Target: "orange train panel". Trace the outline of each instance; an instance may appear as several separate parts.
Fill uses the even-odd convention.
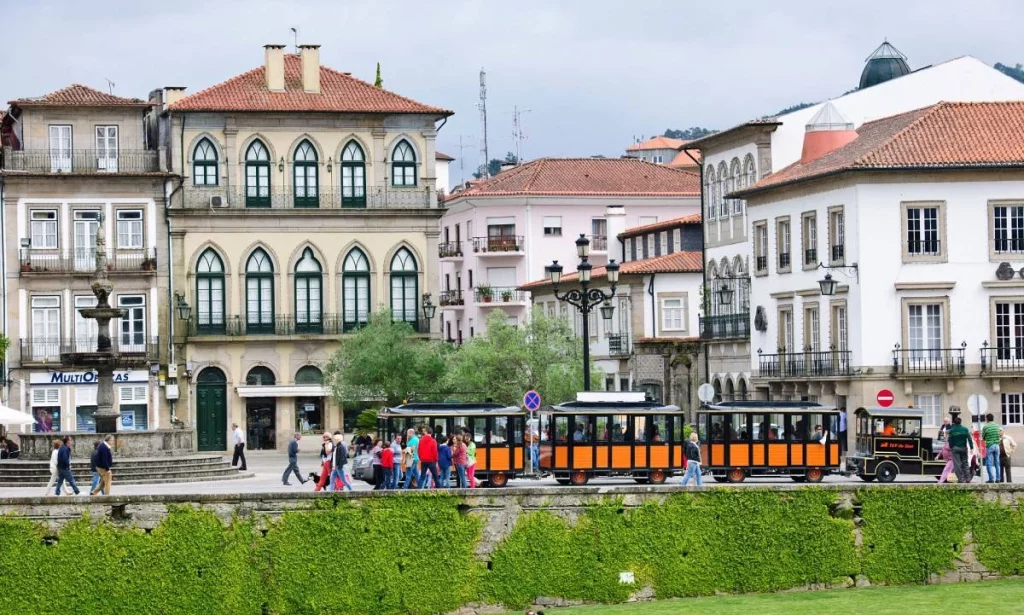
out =
[[[634,450],[634,455],[635,467],[646,467],[648,462],[647,457],[647,453],[646,446],[642,445],[638,446],[633,446]]]
[[[609,467],[609,448],[606,444],[605,446],[595,446],[595,452],[594,467],[597,468],[605,469]]]
[[[573,446],[573,469],[593,469],[594,466],[593,461],[594,447],[577,444]]]
[[[768,465],[772,467],[784,467],[788,465],[788,445],[784,443],[776,444],[771,443],[768,445],[769,453]]]
[[[619,446],[612,446],[612,469],[631,469],[631,447],[618,445]]]
[[[560,469],[564,469],[568,468],[568,450],[566,446],[555,445],[555,462],[554,467]]]
[[[684,461],[683,445],[672,445],[674,452],[673,457],[676,461],[678,467],[682,468],[684,465]],[[702,456],[707,452],[702,449]]]
[[[669,468],[669,445],[650,445],[650,455],[649,466],[652,468]]]
[[[717,466],[721,466],[725,465],[725,449],[724,444],[710,444],[711,452],[711,465]]]
[[[791,449],[791,466],[797,466],[804,465],[804,456],[802,443],[795,443],[790,445]]]
[[[806,466],[820,467],[825,465],[825,445],[818,443],[808,443],[807,448],[807,453]]]
[[[476,451],[476,461],[477,459],[476,470],[481,471],[489,469],[488,449],[480,447],[478,447]]]
[[[736,466],[745,467],[749,465],[750,445],[748,444],[729,444],[729,462],[730,466]]]
[[[838,466],[840,457],[839,447],[839,443],[829,443],[830,451],[830,458],[834,466]]]
[[[488,450],[488,463],[487,470],[496,471],[507,471],[511,469],[510,462],[510,450],[507,448],[493,448]]]
[[[515,469],[519,470],[524,468],[524,448],[517,446],[514,450],[514,463]]]
[[[766,461],[765,447],[763,443],[755,443],[753,446],[753,466],[763,466],[767,465]]]

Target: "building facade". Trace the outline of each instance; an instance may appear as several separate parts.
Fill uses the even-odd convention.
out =
[[[247,432],[249,448],[284,448],[291,432],[342,429],[345,409],[331,400],[323,383],[323,366],[343,338],[366,322],[374,310],[386,309],[425,338],[438,328],[423,317],[426,295],[437,297],[438,196],[434,146],[438,122],[452,113],[416,102],[320,65],[318,46],[300,46],[300,54],[285,54],[283,46],[267,45],[263,66],[187,97],[180,87],[155,92],[172,170],[183,177],[182,187],[172,195],[169,218],[176,302],[190,306],[190,320],[176,320],[175,345],[181,394],[178,416],[197,429],[199,450],[227,450],[230,423],[237,423]]]
[[[0,212],[2,216],[3,332],[11,341],[5,368],[8,401],[36,415],[35,431],[95,432],[96,373],[75,368],[67,359],[75,353],[96,351],[98,333],[96,321],[83,318],[77,310],[97,304],[90,285],[96,266],[97,233],[105,234],[108,275],[115,288],[110,304],[127,310],[124,317],[111,322],[111,341],[123,368],[115,374],[114,408],[121,412],[120,430],[170,428],[170,414],[160,367],[168,354],[169,340],[164,329],[167,320],[168,256],[166,249],[165,194],[171,178],[146,130],[147,101],[110,95],[81,85],[73,85],[40,97],[13,100],[2,120],[3,154],[0,176]]]

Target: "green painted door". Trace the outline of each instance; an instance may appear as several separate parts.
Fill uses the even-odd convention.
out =
[[[216,368],[208,368],[202,371],[197,380],[197,419],[198,451],[223,451],[227,449],[226,398],[226,379],[222,371]]]

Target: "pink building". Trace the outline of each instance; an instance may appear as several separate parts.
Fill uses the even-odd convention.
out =
[[[575,158],[544,158],[518,166],[452,195],[445,203],[447,211],[441,219],[439,244],[442,332],[444,339],[457,343],[484,332],[488,312],[499,307],[515,322],[523,322],[531,305],[529,292],[517,289],[520,285],[546,277],[545,266],[558,259],[570,272],[577,264],[575,241],[581,233],[590,237],[594,267],[605,265],[610,257],[622,261],[622,244],[615,238],[627,228],[650,224],[700,212],[699,174],[633,159]],[[624,214],[606,216],[609,207]]]

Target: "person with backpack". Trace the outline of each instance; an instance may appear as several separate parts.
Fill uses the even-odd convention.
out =
[[[683,480],[681,482],[681,486],[686,487],[691,477],[695,477],[695,482],[697,487],[703,487],[701,472],[701,453],[698,443],[699,441],[698,434],[694,431],[684,446],[684,455],[686,459],[686,469]]]
[[[352,492],[353,489],[344,469],[347,463],[348,453],[343,441],[343,437],[341,433],[337,433],[334,437],[333,471],[331,473],[328,485],[330,491],[335,491],[339,490],[343,487]]]

